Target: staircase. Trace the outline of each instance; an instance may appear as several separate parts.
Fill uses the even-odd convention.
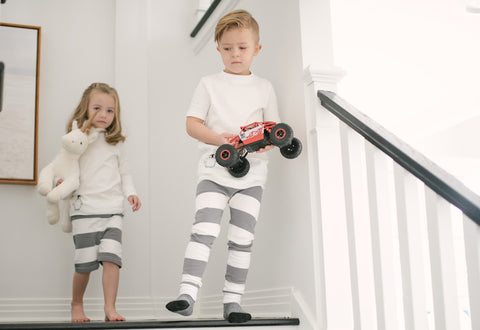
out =
[[[320,329],[327,328],[408,330],[443,329],[480,330],[480,236],[480,198],[461,182],[350,105],[333,92],[317,91],[320,102],[313,100],[309,106],[312,126],[309,130],[310,164],[315,164],[317,176],[313,184],[319,187],[312,195],[314,207],[312,214],[319,220],[317,235],[319,255],[317,294],[319,301]]]
[[[252,330],[259,329],[266,329],[266,327],[282,327],[283,330],[294,330],[299,323],[299,319],[293,318],[279,318],[275,319],[260,318],[253,319],[248,322],[239,324],[229,323],[225,320],[205,319],[182,321],[158,321],[154,320],[142,321],[112,322],[94,322],[84,323],[56,322],[5,323],[0,323],[0,329],[3,330],[9,329],[22,330],[46,329],[51,330],[59,329],[63,330],[70,329],[168,329],[189,329],[193,328],[206,329],[228,329],[234,327],[247,327]]]

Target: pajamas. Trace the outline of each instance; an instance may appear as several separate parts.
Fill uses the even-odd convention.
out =
[[[122,232],[122,220],[123,214],[106,214],[104,215],[77,215],[71,216],[72,224],[72,231],[75,248],[75,271],[79,273],[88,273],[99,268],[99,264],[105,261],[114,263],[120,267],[122,266],[121,254],[122,254],[121,244]]]
[[[240,302],[245,289],[245,285],[250,263],[251,252],[254,236],[254,231],[258,216],[263,189],[259,185],[245,189],[238,189],[225,187],[208,180],[202,180],[197,187],[195,220],[192,228],[191,237],[186,249],[182,279],[180,287],[180,294],[188,294],[196,301],[198,290],[202,284],[202,279],[208,260],[212,244],[220,232],[220,224],[224,209],[229,204],[231,216],[228,231],[228,255],[224,289],[224,303]]]

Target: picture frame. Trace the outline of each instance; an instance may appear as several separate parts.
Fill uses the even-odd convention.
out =
[[[41,27],[4,23],[0,23],[0,61],[3,65],[2,90],[0,95],[0,183],[15,184],[29,184],[33,185],[37,184],[38,166],[37,162],[38,154],[37,147],[38,125],[39,75]]]

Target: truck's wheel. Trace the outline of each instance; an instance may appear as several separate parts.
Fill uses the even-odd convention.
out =
[[[235,147],[229,144],[222,144],[217,150],[215,154],[215,158],[218,164],[224,167],[230,167],[236,164],[239,160],[239,156],[238,152],[235,148]]]
[[[282,155],[286,158],[291,159],[298,157],[301,153],[302,149],[302,144],[300,140],[294,137],[289,145],[280,148],[280,151]]]
[[[282,147],[290,144],[293,137],[293,132],[292,128],[288,125],[284,123],[279,123],[273,127],[270,133],[270,138],[272,142],[273,145],[280,147]]]
[[[250,166],[249,161],[245,158],[240,158],[239,162],[232,167],[229,168],[229,173],[233,176],[239,178],[244,176],[249,172]]]

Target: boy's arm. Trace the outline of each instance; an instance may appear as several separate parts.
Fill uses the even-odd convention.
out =
[[[186,130],[189,135],[194,138],[201,142],[212,145],[219,146],[223,144],[228,143],[231,138],[235,137],[235,134],[225,133],[219,134],[210,129],[204,124],[204,120],[196,117],[187,116],[186,123]]]

